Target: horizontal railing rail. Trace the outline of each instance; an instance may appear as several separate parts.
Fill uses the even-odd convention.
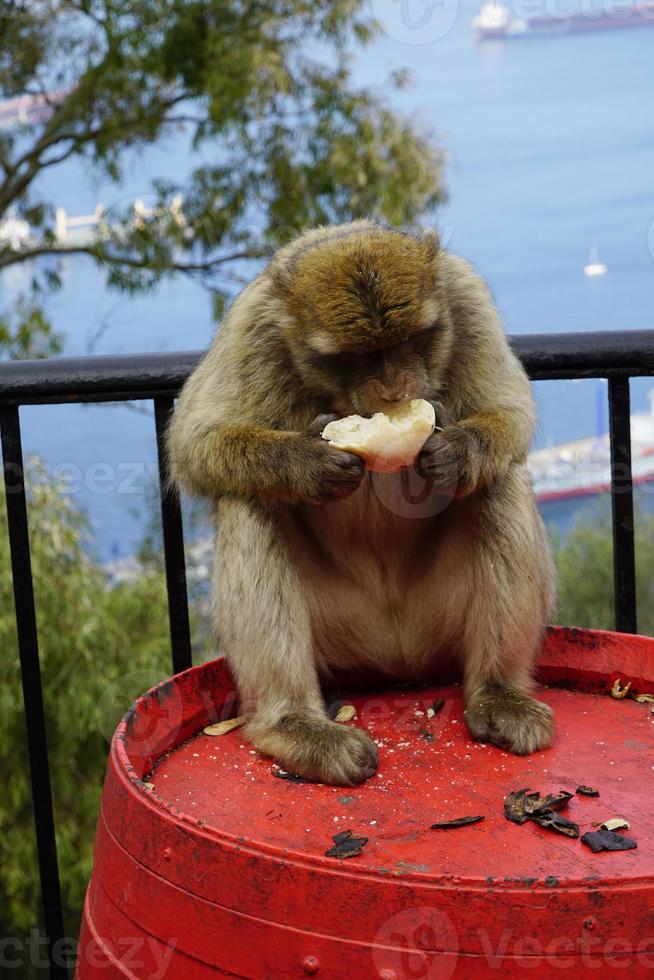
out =
[[[174,395],[203,356],[198,350],[169,353],[65,357],[48,360],[13,361],[0,364],[0,403],[34,404],[43,403],[113,401],[152,399],[156,394]],[[514,335],[509,338],[512,347],[533,380],[627,376],[654,376],[654,330],[630,330],[625,331],[584,332]]]
[[[167,396],[176,394],[202,356],[200,351],[187,352],[58,358],[49,360],[15,361],[0,364],[0,404],[46,404],[79,402],[118,401],[152,399],[158,395]]]
[[[42,897],[52,980],[60,980],[68,974],[52,953],[64,932],[55,836],[28,529],[28,504],[25,492],[19,410],[21,405],[152,400],[159,471],[164,553],[173,671],[178,672],[192,665],[182,517],[179,501],[168,487],[164,434],[179,389],[203,356],[198,351],[168,353],[64,358],[0,363],[0,425],[16,617]],[[654,375],[654,330],[520,335],[509,340],[532,380],[607,378],[610,426],[615,620],[618,631],[637,631],[630,417],[630,377]]]

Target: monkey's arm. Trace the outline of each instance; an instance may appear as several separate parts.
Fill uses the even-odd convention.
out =
[[[455,458],[458,476],[456,495],[466,496],[483,486],[491,484],[515,463],[524,463],[526,459],[525,420],[523,414],[513,409],[499,407],[473,414],[462,420],[446,438]]]
[[[526,456],[524,432],[524,419],[511,409],[498,407],[473,414],[433,435],[424,446],[419,456],[418,465],[423,475],[460,496],[467,496],[483,486],[491,484],[515,463],[524,463]]]
[[[319,434],[331,417],[321,418],[303,432],[279,431],[257,425],[235,422],[217,422],[186,442],[182,433],[183,419],[180,411],[180,426],[172,425],[169,435],[169,447],[174,483],[189,492],[215,499],[226,494],[277,500],[322,502],[343,497],[357,488],[363,473],[363,461],[353,454],[332,448]]]
[[[306,423],[316,412],[303,395],[275,325],[275,315],[265,281],[255,280],[236,300],[208,352],[184,386],[167,435],[167,446],[173,484],[190,493],[216,499],[225,495],[264,499],[324,501],[347,495],[357,487],[364,473],[360,457],[332,448],[319,434],[331,417],[316,420],[307,428]]]
[[[454,490],[459,495],[467,495],[501,477],[512,465],[525,463],[535,424],[535,410],[529,381],[520,363],[510,349],[498,314],[487,287],[466,262],[452,256],[446,256],[445,278],[454,329],[447,386],[444,399],[447,419],[442,431],[434,434],[426,444],[419,458],[419,467],[424,474]]]

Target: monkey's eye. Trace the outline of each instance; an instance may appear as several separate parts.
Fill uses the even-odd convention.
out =
[[[360,355],[349,352],[342,352],[331,354],[311,354],[311,362],[315,367],[332,372],[340,373],[344,371],[351,371],[356,370],[360,363]]]
[[[393,305],[384,307],[381,311],[381,314],[385,316],[389,313],[400,312],[406,309],[411,305],[409,301],[400,302]]]
[[[410,338],[401,345],[401,349],[407,353],[413,352],[417,354],[422,355],[426,353],[431,345],[439,328],[439,324],[435,323],[412,334]]]

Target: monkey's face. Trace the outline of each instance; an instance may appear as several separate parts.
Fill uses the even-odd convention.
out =
[[[395,345],[368,351],[345,351],[326,354],[309,348],[303,352],[301,369],[304,377],[315,387],[330,394],[334,410],[347,414],[354,412],[367,415],[382,411],[401,401],[430,395],[430,366],[433,348],[437,342],[438,326],[434,325],[415,332],[411,337]]]
[[[305,382],[331,394],[333,410],[368,414],[388,408],[390,404],[426,395],[434,352],[443,329],[436,286],[437,241],[432,237],[418,238],[392,230],[377,229],[326,240],[300,256],[286,279],[285,298],[292,320],[286,335]]]

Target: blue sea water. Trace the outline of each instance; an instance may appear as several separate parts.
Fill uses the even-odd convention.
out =
[[[437,218],[447,247],[471,259],[490,284],[511,333],[654,327],[654,28],[476,44],[469,29],[478,1],[371,0],[372,10],[385,25],[385,34],[353,59],[354,80],[384,95],[433,134],[446,151],[449,200]],[[103,556],[131,553],[143,530],[144,496],[135,475],[147,483],[154,473],[155,447],[151,414],[119,406],[53,406],[22,409],[25,451],[39,455],[71,483],[74,499],[89,510],[98,552]],[[133,299],[107,292],[102,275],[83,257],[66,261],[64,289],[51,302],[55,325],[66,334],[66,354],[152,351],[206,347],[214,329],[208,298],[198,285],[177,278],[151,294]],[[90,178],[86,167],[73,161],[45,178],[42,186],[56,204],[78,214],[147,194],[151,176],[181,175],[191,163],[185,137],[180,135],[130,161],[126,181],[120,189]],[[607,423],[605,413],[598,412],[597,381],[539,383],[534,386],[541,414],[536,445],[554,444],[593,433]],[[608,268],[608,275],[592,281],[582,274],[593,243]],[[0,280],[1,302],[19,289],[29,271],[17,269]],[[413,83],[407,90],[393,92],[387,82],[390,71],[408,66]],[[644,378],[632,384],[634,410],[647,410],[646,392],[654,383]],[[561,521],[568,524],[572,507],[567,505]]]

